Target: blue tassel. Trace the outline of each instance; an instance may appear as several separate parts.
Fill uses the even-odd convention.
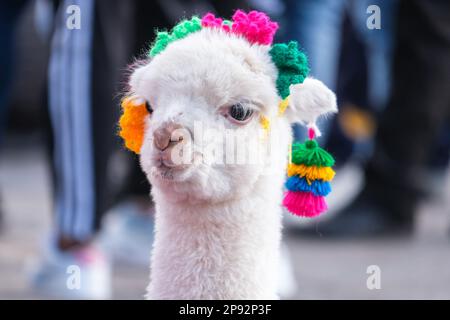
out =
[[[318,180],[313,181],[309,185],[306,179],[298,176],[291,176],[286,180],[285,187],[290,191],[294,191],[311,192],[317,196],[324,196],[328,195],[331,191],[331,187],[330,183],[326,181]]]

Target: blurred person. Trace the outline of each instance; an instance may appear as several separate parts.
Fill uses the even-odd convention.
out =
[[[79,0],[81,1],[58,1],[48,72],[48,92],[49,110],[52,127],[55,188],[55,209],[54,230],[43,251],[40,261],[31,272],[34,287],[43,293],[68,298],[108,298],[110,294],[110,268],[108,259],[92,242],[94,234],[99,227],[101,214],[111,205],[110,200],[111,192],[107,177],[108,161],[115,147],[114,133],[115,111],[113,97],[120,68],[125,67],[131,51],[127,39],[131,32],[131,6],[124,2]],[[79,290],[68,290],[66,285],[68,266],[77,266],[82,276]],[[79,7],[80,29],[70,29],[66,22],[71,12],[65,12],[71,4]],[[110,47],[113,43],[109,35],[115,32],[114,49]],[[122,26],[117,29],[115,22]]]
[[[288,31],[286,38],[297,39],[307,54],[312,73],[311,75],[322,81],[335,92],[338,88],[338,77],[340,58],[344,43],[342,33],[350,31],[344,29],[345,18],[347,17],[358,41],[361,43],[364,57],[367,61],[367,101],[371,108],[379,110],[384,108],[388,97],[391,79],[390,68],[392,57],[393,33],[397,0],[378,0],[374,1],[364,0],[322,0],[318,1],[302,0],[285,0],[286,14],[285,18]],[[371,5],[377,5],[380,9],[382,17],[382,28],[378,30],[369,30],[366,25],[367,14],[366,10]],[[304,130],[295,129],[296,138],[300,140],[305,137]],[[328,130],[325,129],[322,139],[326,140]],[[329,127],[329,122],[321,124]]]
[[[49,108],[53,130],[54,146],[55,208],[54,231],[39,262],[32,271],[33,285],[44,293],[67,298],[109,298],[111,294],[110,261],[93,241],[100,230],[102,217],[115,202],[117,193],[113,189],[121,175],[112,166],[115,151],[121,147],[116,136],[116,123],[118,119],[120,89],[116,85],[124,80],[121,76],[130,60],[152,37],[154,26],[170,25],[189,11],[207,11],[216,9],[220,13],[228,14],[235,7],[242,6],[242,1],[162,1],[81,0],[75,1],[57,1],[58,8],[49,64]],[[66,267],[75,265],[80,269],[82,282],[80,290],[68,290],[66,283],[68,276]],[[66,11],[70,5],[77,5],[80,10],[80,29],[69,29],[66,23],[70,12]],[[141,226],[146,222],[139,218],[132,221],[124,221],[121,226]],[[127,204],[118,209],[127,212],[134,211]],[[129,260],[135,259],[129,255],[137,253],[132,250],[126,250]],[[134,245],[144,247],[139,239],[135,238]],[[144,231],[151,237],[152,229]],[[132,231],[128,237],[137,237]],[[148,195],[148,185],[145,191]]]
[[[2,142],[6,121],[5,122],[9,96],[11,85],[11,81],[13,77],[14,55],[14,33],[18,19],[23,8],[27,2],[26,0],[5,3],[7,2],[0,2],[0,36],[3,46],[2,45],[3,50],[0,51],[0,143]]]
[[[420,200],[426,191],[423,187],[426,165],[430,158],[434,143],[450,117],[450,94],[448,87],[450,80],[450,1],[438,1],[402,0],[399,5],[395,41],[392,90],[386,109],[381,115],[375,139],[376,146],[373,154],[365,168],[365,186],[355,201],[330,220],[322,222],[313,228],[303,231],[309,234],[315,234],[319,232],[325,236],[352,237],[411,234],[414,226],[414,216]]]
[[[7,107],[9,102],[9,97],[13,75],[14,57],[14,48],[15,44],[14,40],[15,28],[21,12],[27,2],[26,0],[20,0],[12,2],[0,2],[0,38],[2,45],[2,50],[0,50],[0,147],[4,137],[3,137],[6,130]],[[0,196],[0,227],[2,224],[1,201],[1,193]]]

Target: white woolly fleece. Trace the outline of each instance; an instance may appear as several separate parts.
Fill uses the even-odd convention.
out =
[[[151,261],[151,276],[147,298],[154,299],[277,299],[278,259],[281,231],[281,210],[282,192],[289,145],[292,139],[291,124],[292,119],[309,121],[312,117],[295,117],[296,112],[308,112],[307,106],[321,107],[320,93],[314,92],[308,104],[298,103],[294,95],[295,107],[288,117],[277,117],[279,99],[275,84],[277,72],[268,53],[269,46],[251,45],[245,40],[216,29],[204,29],[171,44],[152,60],[135,70],[130,81],[131,93],[144,97],[149,101],[154,111],[148,121],[140,157],[141,165],[152,185],[152,195],[156,205],[155,238]],[[233,129],[243,135],[254,136],[262,129],[258,119],[261,113],[271,120],[270,133],[276,142],[269,145],[277,156],[269,173],[265,164],[241,164],[225,165],[204,163],[199,141],[193,141],[195,162],[187,168],[180,171],[155,166],[157,153],[153,145],[153,131],[168,122],[175,122],[192,132],[196,120],[217,130]],[[220,112],[239,101],[247,101],[255,111],[253,119],[245,125],[235,125]],[[261,145],[267,147],[271,139],[260,139]],[[212,138],[213,143],[223,145],[224,141]],[[311,97],[300,90],[302,96]],[[332,98],[326,96],[326,104]],[[307,80],[304,88],[309,88]]]

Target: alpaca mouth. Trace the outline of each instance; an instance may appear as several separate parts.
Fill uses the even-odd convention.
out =
[[[188,163],[175,163],[170,159],[165,158],[158,154],[152,157],[150,161],[151,165],[150,169],[150,173],[151,177],[160,182],[168,183],[173,182],[181,183],[189,179],[189,178],[195,170],[194,170],[198,165],[199,161],[201,161],[201,155],[197,153],[194,153],[192,162]]]
[[[154,165],[151,170],[152,176],[160,180],[168,182],[179,182],[185,180],[185,174],[189,167],[189,165],[181,165],[175,166],[167,165],[162,161],[160,161]]]

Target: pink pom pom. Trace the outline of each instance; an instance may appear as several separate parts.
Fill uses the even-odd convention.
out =
[[[227,32],[231,32],[231,25],[227,24],[222,24],[222,29],[226,31]]]
[[[223,20],[220,18],[216,18],[214,14],[212,13],[208,13],[204,15],[201,20],[202,27],[222,27]]]
[[[270,21],[269,17],[264,13],[256,11],[252,11],[247,14],[241,10],[237,10],[233,16],[232,26],[228,20],[227,24],[222,18],[215,17],[214,13],[208,13],[203,16],[201,20],[202,27],[219,28],[232,33],[242,36],[247,39],[250,43],[255,44],[269,45],[273,43],[273,38],[278,28],[278,23]]]
[[[318,215],[327,210],[327,206],[325,200],[323,196],[317,196],[309,192],[297,192],[287,191],[283,200],[283,204],[292,214],[303,217],[313,217]]]
[[[247,39],[251,43],[255,43],[264,45],[268,45],[272,44],[275,33],[278,28],[278,23],[270,21],[269,17],[265,13],[256,11],[252,11],[247,14],[241,10],[237,10],[233,16],[232,32],[236,34],[241,35]]]

